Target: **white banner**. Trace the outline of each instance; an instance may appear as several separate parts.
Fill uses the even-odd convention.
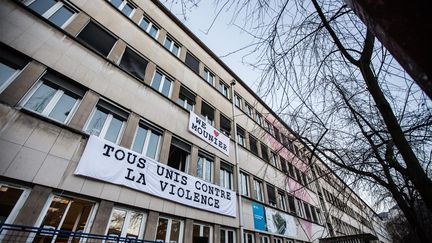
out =
[[[85,176],[128,187],[179,203],[201,209],[234,217],[236,217],[236,196],[235,192],[207,182],[162,164],[135,152],[94,136],[90,136],[83,154],[76,170],[74,174]]]
[[[294,217],[290,215],[268,207],[265,207],[265,211],[267,226],[267,230],[272,233],[295,237],[297,236],[297,226],[295,223]]]
[[[194,113],[190,112],[189,126],[189,130],[194,134],[213,146],[228,156],[229,156],[229,152],[230,138],[225,135],[216,129]]]

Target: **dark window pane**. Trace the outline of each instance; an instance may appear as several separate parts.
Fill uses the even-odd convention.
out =
[[[57,90],[54,88],[44,83],[35,91],[35,92],[27,102],[24,106],[25,107],[34,111],[41,113],[45,108],[54,95]]]
[[[145,70],[148,63],[147,61],[132,50],[131,49],[127,47],[123,55],[119,65],[121,67],[131,74],[140,79],[143,80],[145,75]]]
[[[143,148],[144,144],[147,134],[148,130],[147,129],[140,126],[137,131],[137,132],[132,149],[132,150],[136,152],[141,153]]]
[[[110,0],[111,4],[118,8],[121,4],[122,2],[122,0],[111,0],[111,2]]]
[[[39,14],[41,15],[43,14],[54,5],[58,2],[57,1],[51,0],[37,0],[35,1],[29,5],[29,8],[33,10]]]
[[[15,206],[21,195],[23,191],[22,190],[9,187],[5,186],[0,186],[0,224],[4,223],[8,217]]]
[[[170,93],[171,86],[172,82],[170,79],[166,78],[165,79],[163,86],[162,91],[161,91],[163,95],[166,95],[164,96],[169,97]]]
[[[113,117],[106,133],[105,138],[105,139],[114,143],[116,143],[118,137],[120,133],[123,123],[123,121],[116,117]]]
[[[172,49],[172,53],[175,55],[178,55],[179,49],[179,47],[175,44],[174,44]]]
[[[49,115],[49,117],[50,117],[59,121],[64,122],[72,110],[77,100],[76,98],[66,94],[63,94]]]
[[[94,22],[90,21],[79,34],[77,37],[79,39],[102,54],[102,55],[107,56],[112,48],[117,39],[112,36],[112,35],[100,27],[96,24]]]
[[[147,19],[143,18],[140,24],[140,27],[145,31],[147,31],[148,25],[149,25],[149,21]]]
[[[154,38],[156,38],[158,32],[158,28],[153,25],[152,26],[149,31],[149,34]]]
[[[134,8],[129,4],[127,4],[123,7],[122,11],[126,16],[130,16],[130,15],[132,12]]]
[[[164,47],[169,50],[171,47],[171,45],[172,41],[170,39],[166,38],[164,43]]]
[[[68,8],[64,6],[63,6],[50,17],[49,18],[50,21],[59,27],[61,27],[67,20],[71,18],[74,13],[73,11]]]
[[[151,158],[156,159],[156,155],[158,147],[158,144],[160,136],[154,133],[151,133],[149,142],[147,151],[146,156]]]
[[[98,109],[94,114],[90,123],[88,126],[87,131],[89,133],[96,136],[100,136],[99,135],[103,126],[108,115],[107,113]]]
[[[14,69],[2,63],[0,63],[0,86],[2,86],[16,71],[16,69]]]
[[[185,61],[186,65],[192,69],[195,73],[199,74],[199,61],[193,56],[189,53],[187,51],[186,56],[186,57]]]
[[[162,79],[162,75],[158,72],[156,72],[153,78],[152,83],[151,85],[154,89],[159,90],[160,84]]]

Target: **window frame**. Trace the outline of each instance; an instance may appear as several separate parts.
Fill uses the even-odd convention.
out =
[[[158,243],[158,239],[156,239],[157,233],[157,229],[159,224],[159,220],[161,219],[165,219],[168,221],[167,224],[166,233],[165,237],[164,242],[170,242],[171,230],[172,225],[172,221],[175,220],[180,222],[180,229],[178,241],[177,243],[181,243],[183,242],[184,228],[184,221],[176,218],[167,217],[163,216],[159,216],[158,218],[157,225],[154,238]]]
[[[253,181],[254,199],[260,201],[260,202],[264,202],[265,197],[264,195],[264,191],[263,182],[260,180],[256,178],[254,178]]]
[[[236,243],[236,231],[234,230],[222,227],[220,229],[220,233],[221,235],[223,230],[224,232],[224,233],[226,241],[224,242],[222,242],[222,237],[220,237],[220,243],[229,243],[231,242],[228,242],[228,238],[229,232],[232,232],[233,236],[233,241],[232,243]]]
[[[36,83],[24,97],[21,102],[19,102],[21,108],[42,116],[53,121],[63,124],[68,124],[74,115],[79,105],[81,104],[83,97],[71,91],[59,84],[53,82],[48,79],[44,79],[44,76],[49,72],[47,72],[43,75],[42,75]],[[54,94],[43,110],[44,111],[40,112],[24,107],[27,103],[33,96],[38,89],[45,83],[49,83],[52,85],[57,86]],[[63,122],[54,118],[49,116],[60,100],[66,92],[69,93],[74,93],[75,97],[72,98],[78,97],[66,118]]]
[[[134,14],[136,10],[137,9],[135,5],[130,2],[126,0],[122,0],[122,3],[117,7],[111,3],[112,1],[113,0],[108,0],[112,6],[113,6],[120,11],[126,16],[129,18],[131,18]],[[128,4],[132,7],[132,10],[130,14],[128,15],[126,15],[123,11],[124,7]]]
[[[222,95],[228,99],[230,99],[230,94],[229,87],[224,81],[220,80],[219,81],[219,91]]]
[[[197,95],[184,86],[182,84],[179,90],[179,94],[178,98],[176,102],[178,104],[184,108],[189,111],[194,111],[195,109],[196,100],[195,100]],[[182,93],[182,90],[186,91],[184,92],[188,92],[191,93],[189,94],[194,96],[193,104],[190,104],[189,101],[191,100],[188,96],[188,95]],[[191,109],[188,109],[188,105],[192,106],[191,107]],[[182,99],[181,96],[184,96],[185,98],[186,99]]]
[[[242,98],[238,93],[234,93],[234,103],[237,108],[242,109]]]
[[[159,36],[160,30],[161,28],[151,20],[150,19],[150,18],[143,14],[140,19],[138,23],[138,26],[145,32],[150,36],[155,39],[157,39]],[[141,24],[144,19],[149,23],[146,29],[144,29],[141,25]],[[155,35],[154,37],[150,32],[152,28],[153,26],[157,31]]]
[[[151,80],[150,85],[151,87],[159,93],[164,96],[171,99],[173,87],[175,80],[172,78],[168,76],[162,71],[160,69],[156,69]],[[161,77],[160,83],[158,88],[153,87],[153,82],[157,72],[158,73],[162,76]],[[165,96],[162,92],[164,85],[167,80],[169,81],[167,82],[171,82],[168,94],[169,95]]]
[[[111,219],[115,210],[124,211],[126,212],[126,214],[119,237],[124,237],[130,239],[134,239],[134,238],[126,236],[128,228],[130,224],[131,214],[134,213],[138,213],[142,215],[143,216],[139,230],[137,239],[143,239],[144,237],[144,232],[146,227],[147,219],[147,214],[146,212],[120,207],[114,206],[111,211],[107,226],[105,232],[106,236],[107,235],[110,228]]]
[[[242,128],[237,124],[236,127],[237,125],[236,131],[237,129],[236,139],[238,144],[244,147],[245,147],[245,130]]]
[[[42,14],[37,13],[33,10],[36,14],[44,18],[51,23],[56,26],[57,26],[57,25],[49,20],[49,18],[55,14],[59,10],[64,6],[72,11],[74,13],[60,26],[58,26],[59,28],[64,29],[67,25],[71,23],[72,21],[76,16],[78,12],[76,8],[67,3],[66,4],[63,0],[59,0]],[[30,9],[30,5],[39,0],[27,0],[23,3]],[[43,1],[45,0],[40,0]]]
[[[104,122],[104,124],[101,129],[99,135],[94,135],[100,138],[105,139],[106,134],[113,118],[114,118],[114,113],[117,117],[118,116],[123,118],[122,125],[122,126],[117,136],[117,140],[113,143],[118,144],[121,140],[122,136],[126,127],[127,119],[129,117],[121,117],[123,116],[118,114],[112,110],[115,109],[118,109],[124,112],[128,115],[129,115],[129,113],[106,101],[102,99],[93,107],[93,109],[84,127],[84,132],[90,135],[93,135],[88,130],[93,117],[98,109],[99,106],[101,106],[103,110],[107,110],[108,112],[107,117]],[[109,107],[105,107],[105,105],[101,105],[98,103],[102,102],[106,103]],[[112,108],[114,108],[110,110],[111,106]]]
[[[243,196],[250,197],[249,175],[246,173],[242,171],[240,173],[240,191],[241,189],[240,194]],[[246,192],[243,191],[246,190]],[[243,183],[244,182],[246,183]]]
[[[229,164],[226,162],[222,162],[221,160],[220,167],[219,185],[225,188],[232,190],[233,188],[233,169],[231,165],[227,165]],[[223,176],[223,184],[222,181],[222,174]],[[227,179],[228,181],[228,188],[227,185]]]
[[[170,50],[168,51],[177,57],[181,56],[180,55],[181,49],[181,45],[171,37],[167,35],[166,36],[164,40],[163,45],[166,48],[164,49]],[[165,44],[168,39],[171,43],[169,48],[166,47]],[[175,46],[179,47],[178,48],[178,52],[176,53],[173,52],[174,45]]]
[[[214,86],[215,81],[216,77],[216,75],[206,67],[204,69],[204,78],[206,81],[206,82],[212,86]],[[211,83],[210,81],[211,79]]]
[[[139,153],[147,157],[148,148],[151,136],[153,133],[158,135],[159,137],[158,139],[156,152],[154,160],[158,161],[159,159],[161,148],[163,137],[163,132],[157,129],[155,129],[144,121],[141,120],[138,125],[135,131],[135,132],[131,146],[131,150],[135,152]],[[133,150],[137,137],[137,134],[140,128],[145,129],[147,130],[145,139],[144,140],[143,147],[141,148],[141,152],[140,152]]]
[[[214,126],[215,122],[215,111],[216,109],[203,100],[202,99],[201,109],[200,113],[204,120],[211,125]],[[212,119],[209,119],[212,117],[208,116],[211,114],[203,114],[203,107],[205,110],[204,106],[207,106],[208,108],[213,110]]]
[[[214,182],[215,158],[208,155],[203,152],[199,152],[198,154],[197,167],[196,174],[197,178],[199,178],[205,181],[212,183]],[[198,174],[199,167],[198,169],[198,164],[201,159],[202,161],[202,177],[199,177],[199,172]],[[206,178],[207,172],[209,169],[210,171],[210,178]]]
[[[263,118],[261,114],[256,110],[255,115],[255,121],[258,125],[262,126],[262,122]]]
[[[249,103],[245,102],[245,107],[244,105],[245,109],[245,112],[249,117],[253,119],[253,108]]]

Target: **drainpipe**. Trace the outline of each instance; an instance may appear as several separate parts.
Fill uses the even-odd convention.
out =
[[[238,157],[238,151],[237,134],[237,130],[235,118],[236,117],[235,112],[234,88],[237,81],[233,79],[231,82],[231,87],[232,109],[233,117],[232,117],[234,129],[234,138],[235,144],[234,148],[235,152],[235,158],[237,177],[237,185],[238,185],[237,189],[238,197],[239,219],[240,241],[240,243],[244,242],[243,236],[244,238],[244,230],[242,208],[242,202],[241,189],[242,187],[241,182],[240,165]]]

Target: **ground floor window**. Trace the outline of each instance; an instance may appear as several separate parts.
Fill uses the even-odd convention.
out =
[[[76,198],[72,198],[61,196],[53,196],[49,207],[46,211],[40,226],[42,228],[56,230],[61,230],[79,232],[88,232],[88,222],[94,210],[95,204],[94,202],[89,201]],[[68,233],[62,233],[54,236],[50,234],[38,233],[35,237],[33,242],[68,242],[70,239]]]
[[[264,235],[260,235],[259,239],[260,237],[260,243],[270,243],[270,239],[269,236]]]
[[[108,224],[107,234],[111,236],[125,237],[135,239],[142,239],[143,234],[146,220],[146,216],[144,213],[126,209],[114,208],[112,211],[109,226]]]
[[[234,230],[225,229],[221,229],[220,232],[220,243],[236,243],[235,234]]]
[[[283,243],[283,240],[279,238],[274,238],[273,241],[273,243]]]
[[[175,219],[163,217],[159,217],[158,222],[158,224],[156,234],[156,241],[159,241],[173,243],[182,243],[183,237],[183,221]]]
[[[212,227],[207,225],[199,224],[193,224],[193,243],[212,243]]]
[[[254,234],[252,233],[245,232],[244,235],[244,243],[255,243]]]
[[[24,201],[28,194],[28,191],[22,188],[6,185],[0,183],[0,224],[7,223],[11,223],[15,217],[19,209],[23,205]]]

